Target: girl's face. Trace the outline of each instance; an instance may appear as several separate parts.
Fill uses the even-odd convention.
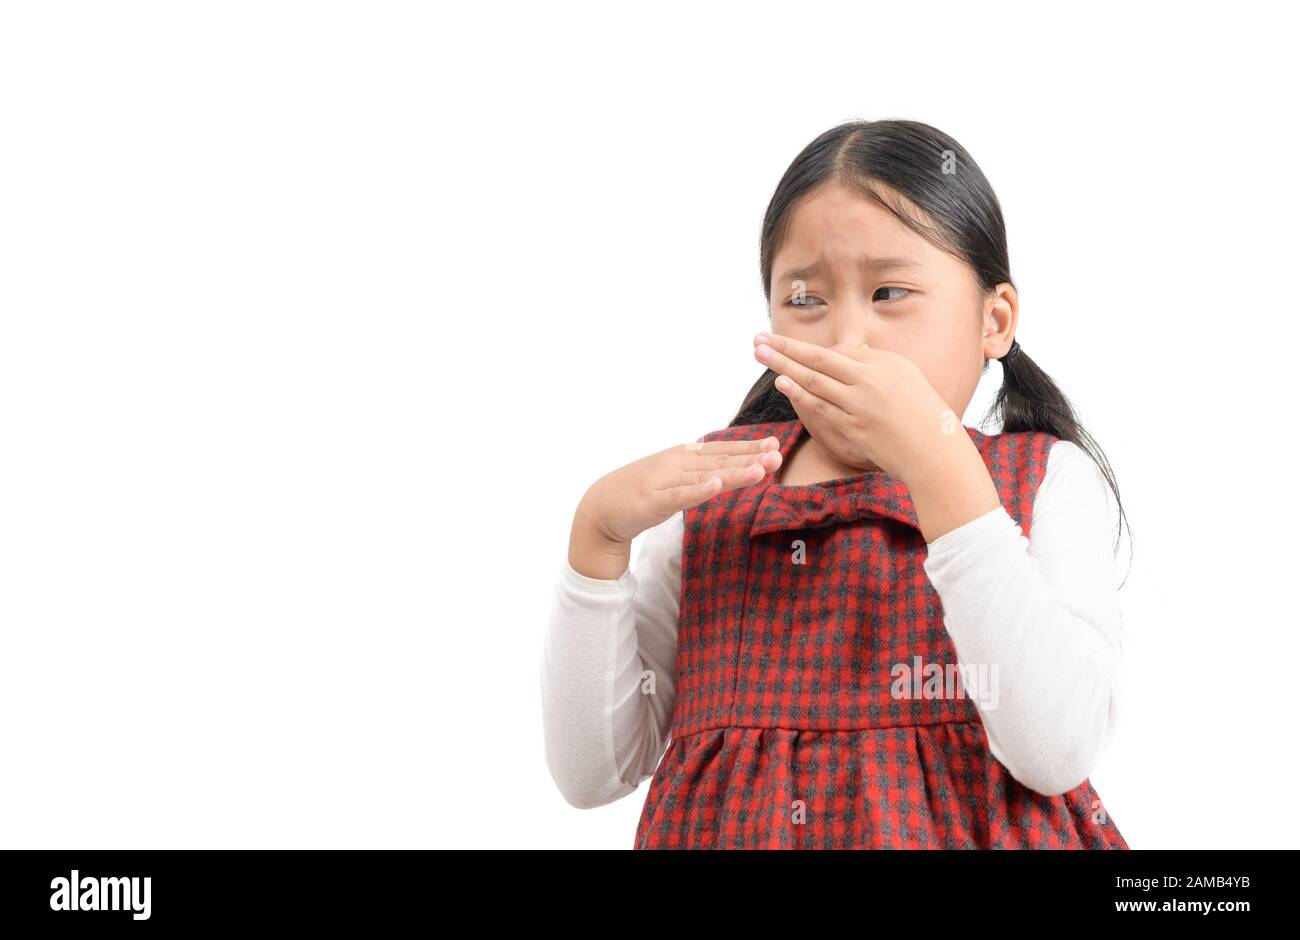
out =
[[[872,200],[839,184],[827,184],[807,194],[793,210],[787,236],[773,259],[770,312],[774,332],[828,347],[865,344],[902,355],[917,365],[955,414],[962,416],[974,393],[985,359],[1003,355],[1014,337],[1018,310],[1015,288],[1004,283],[985,296],[970,266],[921,237]],[[873,187],[903,202],[889,187],[873,181]]]

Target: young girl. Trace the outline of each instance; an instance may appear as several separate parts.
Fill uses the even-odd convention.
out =
[[[1114,734],[1120,702],[1121,626],[1109,529],[1108,485],[1124,515],[1109,465],[1053,382],[1015,342],[1018,314],[1000,206],[985,176],[958,142],[933,127],[909,120],[845,123],[819,136],[798,155],[778,185],[762,225],[761,270],[772,328],[754,338],[755,360],[767,368],[728,426],[617,469],[592,484],[577,508],[545,639],[541,672],[547,766],[567,802],[586,809],[622,798],[652,776],[635,839],[636,848],[1129,848],[1087,778]],[[1001,433],[987,435],[960,422],[990,357],[1002,361]],[[629,569],[632,540],[644,532],[636,569]]]

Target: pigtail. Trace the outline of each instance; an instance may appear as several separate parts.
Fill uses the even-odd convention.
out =
[[[1128,523],[1113,470],[1101,448],[1083,426],[1068,399],[1049,375],[1023,351],[1018,342],[1013,340],[1012,348],[999,361],[1003,371],[1003,381],[984,420],[996,419],[1003,433],[1026,432],[1047,432],[1060,439],[1069,441],[1083,449],[1097,465],[1115,497],[1119,518],[1116,536],[1116,550],[1119,543],[1119,533]],[[1129,532],[1131,549],[1132,533],[1130,528]]]
[[[758,424],[793,421],[798,417],[788,396],[775,387],[776,373],[770,369],[765,370],[745,397],[736,415],[730,423],[730,427]]]

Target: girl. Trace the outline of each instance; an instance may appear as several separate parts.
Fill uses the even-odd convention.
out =
[[[1087,778],[1114,735],[1120,702],[1121,627],[1108,525],[1108,486],[1125,516],[1109,465],[1053,382],[1016,343],[1018,311],[1000,206],[985,176],[958,142],[927,124],[894,120],[845,123],[821,135],[798,155],[778,185],[763,223],[760,262],[772,329],[754,338],[755,361],[767,367],[729,426],[614,470],[592,485],[577,507],[545,639],[541,673],[547,763],[563,796],[576,807],[603,806],[651,780],[635,838],[636,848],[1129,848]],[[990,436],[959,422],[991,357],[1002,362],[1001,432]],[[629,569],[631,542],[644,532],[636,570]]]

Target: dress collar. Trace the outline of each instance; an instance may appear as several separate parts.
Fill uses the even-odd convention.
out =
[[[771,423],[772,433],[780,439],[781,466],[766,475],[756,486],[763,488],[750,529],[750,536],[776,531],[810,528],[853,521],[872,516],[884,517],[906,524],[919,532],[919,522],[910,493],[903,481],[882,470],[864,471],[856,475],[816,483],[790,485],[776,483],[779,470],[786,465],[795,447],[807,432],[801,419]],[[982,452],[985,435],[973,428],[962,425]]]

